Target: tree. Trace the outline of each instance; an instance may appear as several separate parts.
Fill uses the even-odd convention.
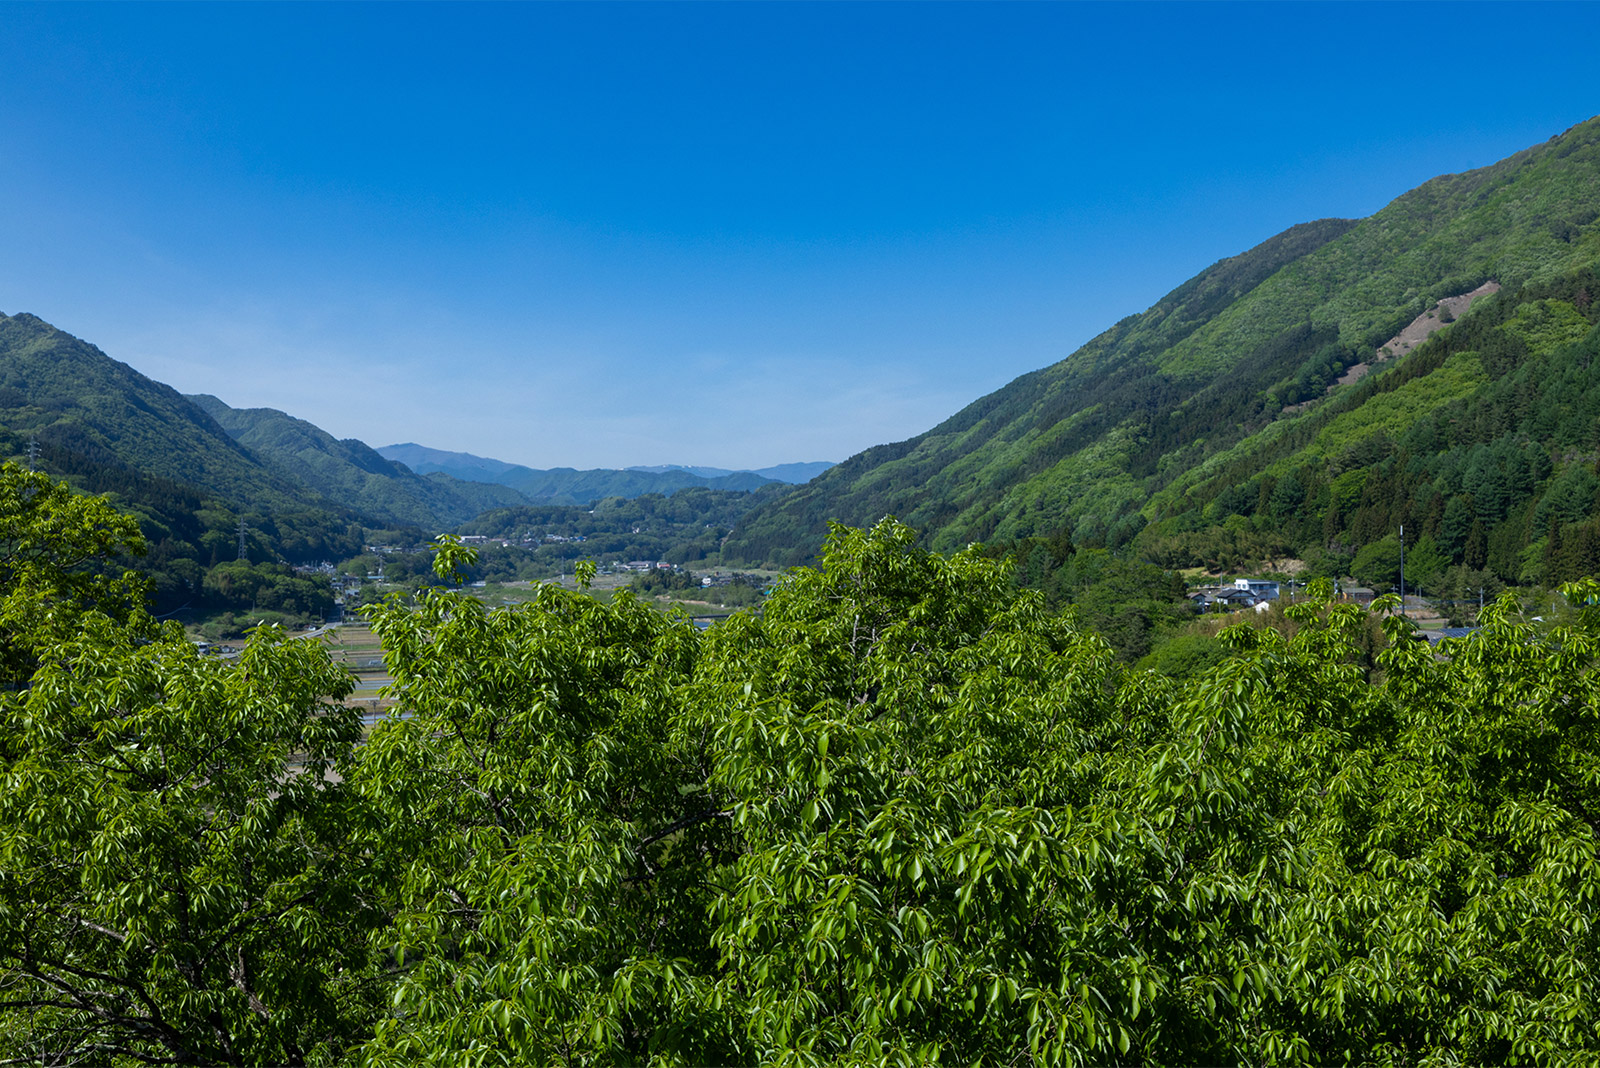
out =
[[[802,571],[772,594],[761,617],[737,616],[704,639],[619,597],[608,607],[550,590],[531,606],[487,613],[439,592],[413,613],[394,603],[378,617],[411,718],[384,724],[369,746],[372,795],[408,837],[411,953],[423,955],[369,1052],[380,1061],[452,1060],[485,1045],[516,1059],[653,1054],[694,1063],[757,1060],[783,1048],[872,1063],[894,1053],[921,1058],[941,1044],[958,1060],[1014,1047],[1025,1031],[1047,1046],[1058,1024],[1109,1049],[1118,1036],[1109,1020],[1085,1024],[1075,997],[1032,1020],[1020,993],[1061,980],[1058,957],[1035,943],[1036,909],[1072,908],[1055,894],[1056,874],[1031,870],[1047,844],[1009,841],[1015,834],[1053,838],[1056,805],[1087,798],[1092,769],[1035,758],[1068,740],[1098,748],[1118,737],[1110,650],[971,552],[948,560],[918,549],[910,529],[887,521],[871,532],[836,530],[819,571]],[[930,970],[930,960],[948,956],[956,976]],[[1086,843],[1102,832],[1092,826],[1065,833]],[[954,982],[962,992],[954,1007],[939,988]]]
[[[135,572],[115,570],[116,561],[144,552],[145,544],[135,520],[114,511],[103,498],[80,496],[42,473],[28,472],[12,461],[0,465],[0,686],[10,690],[25,685],[37,663],[39,650],[72,634],[76,622],[86,610],[100,612],[127,625],[142,625],[145,583]]]
[[[720,1060],[686,1021],[676,1039],[658,996],[686,971],[702,974],[715,964],[704,934],[703,850],[728,851],[726,816],[706,793],[704,759],[673,730],[698,649],[698,632],[685,620],[668,618],[619,591],[609,604],[544,585],[526,606],[488,611],[478,601],[439,589],[425,590],[413,609],[396,598],[369,612],[407,716],[388,719],[374,730],[354,780],[380,821],[375,866],[389,875],[395,922],[381,937],[411,968],[392,995],[395,1012],[380,1024],[365,1053],[376,1064],[457,1063],[471,1049],[532,1063],[639,1053],[664,1044],[691,1059]],[[471,565],[471,554],[445,544],[434,560],[441,580]]]
[[[1356,555],[1351,565],[1351,574],[1360,581],[1375,586],[1388,587],[1398,585],[1401,559],[1401,548],[1398,538],[1391,536],[1364,546]]]
[[[1424,535],[1406,552],[1405,565],[1406,580],[1408,590],[1419,590],[1426,589],[1436,594],[1439,581],[1449,565],[1449,561],[1431,537]]]
[[[101,500],[75,498],[63,486],[7,470],[4,485],[33,489],[6,498],[13,551],[4,596],[50,624],[27,635],[34,668],[22,691],[0,694],[0,1046],[11,1059],[52,1064],[100,1062],[250,1064],[329,1062],[348,1045],[353,1031],[367,1030],[380,975],[364,933],[375,925],[349,792],[329,772],[349,773],[360,728],[355,712],[329,700],[348,693],[351,682],[316,643],[285,640],[274,631],[257,632],[236,665],[202,657],[174,624],[160,629],[125,598],[133,583],[80,576],[73,567],[133,536]],[[44,537],[58,538],[54,554],[38,548]]]

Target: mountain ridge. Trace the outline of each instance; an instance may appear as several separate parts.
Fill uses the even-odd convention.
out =
[[[421,474],[440,472],[465,481],[489,482],[511,487],[533,501],[546,503],[585,504],[606,497],[634,497],[649,493],[670,493],[693,486],[730,490],[752,490],[769,483],[788,481],[751,471],[728,471],[672,465],[618,469],[533,468],[472,454],[435,449],[412,442],[380,446],[376,451],[386,459],[401,463]],[[793,464],[767,470],[806,468],[814,465]],[[701,474],[716,470],[720,474]]]
[[[335,506],[270,467],[171,387],[156,381],[31,313],[0,317],[0,423],[17,433],[34,436],[42,443],[134,469],[229,499],[249,499],[267,507]]]
[[[401,464],[390,461],[358,439],[338,439],[311,423],[273,408],[235,409],[211,394],[197,394],[184,397],[216,421],[235,440],[277,464],[325,497],[344,502],[348,507],[386,523],[415,525],[427,528],[457,526],[488,509],[529,503],[526,497],[504,486],[489,490],[485,484],[429,480]]]
[[[1600,119],[1593,119],[1486,168],[1433,178],[1364,220],[1326,220],[1298,225],[1196,275],[1139,315],[1126,317],[1059,362],[1020,377],[922,434],[857,454],[784,499],[754,510],[724,547],[729,558],[791,565],[808,561],[832,519],[860,526],[892,513],[921,528],[932,547],[949,550],[972,541],[1010,540],[1064,533],[1080,541],[1127,545],[1150,523],[1172,518],[1151,501],[1170,482],[1282,422],[1304,417],[1351,386],[1328,387],[1437,301],[1497,279],[1515,294],[1524,284],[1582,268],[1600,256]],[[1379,378],[1416,357],[1415,352],[1377,371]],[[1309,411],[1289,410],[1309,400]]]

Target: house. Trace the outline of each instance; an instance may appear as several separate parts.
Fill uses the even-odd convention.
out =
[[[1240,578],[1234,582],[1235,588],[1251,593],[1259,600],[1269,601],[1278,599],[1280,595],[1280,584],[1275,581]]]
[[[1258,603],[1264,603],[1263,599],[1258,597],[1247,589],[1242,589],[1236,586],[1203,587],[1189,593],[1189,598],[1201,611],[1215,610],[1219,611],[1254,606]]]

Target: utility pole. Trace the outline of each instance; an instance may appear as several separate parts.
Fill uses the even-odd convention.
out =
[[[1405,537],[1403,523],[1399,526],[1400,544],[1400,583],[1401,615],[1405,616]]]
[[[28,462],[28,469],[30,473],[35,472],[37,462],[39,454],[39,444],[35,438],[30,438],[26,451]]]
[[[240,517],[238,529],[238,559],[241,561],[246,561],[246,534],[247,528],[243,516]]]

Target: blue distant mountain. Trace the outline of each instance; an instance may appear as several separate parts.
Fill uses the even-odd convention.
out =
[[[781,465],[757,471],[731,471],[717,468],[670,465],[616,469],[575,470],[571,468],[537,469],[471,454],[434,449],[414,443],[399,443],[376,449],[383,458],[401,463],[421,476],[439,472],[463,481],[492,483],[510,487],[534,500],[555,503],[584,504],[605,497],[636,497],[648,493],[668,494],[693,486],[732,490],[749,490],[774,482],[804,482],[832,465],[828,463],[798,463]]]
[[[632,466],[624,470],[657,473],[665,473],[671,471],[681,471],[707,478],[713,478],[744,473],[754,473],[768,479],[793,484],[799,484],[807,482],[835,465],[832,461],[786,463],[764,468],[741,471],[701,466],[677,465]]]

